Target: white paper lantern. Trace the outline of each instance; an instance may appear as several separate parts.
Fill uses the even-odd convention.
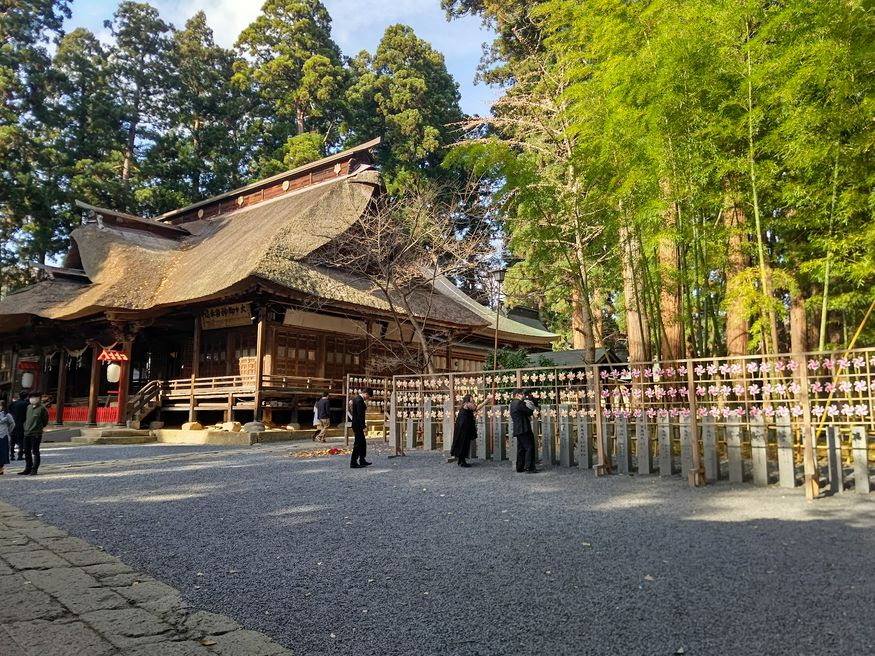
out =
[[[121,373],[121,366],[117,362],[113,362],[108,365],[106,374],[108,382],[114,384],[119,382]]]
[[[34,376],[33,372],[29,371],[25,371],[22,375],[21,383],[22,387],[26,389],[31,389],[34,384]]]

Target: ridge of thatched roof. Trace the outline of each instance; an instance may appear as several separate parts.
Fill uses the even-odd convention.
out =
[[[196,209],[215,204],[227,199],[244,195],[257,189],[302,176],[310,172],[350,158],[359,153],[368,151],[380,144],[382,139],[378,137],[364,143],[318,160],[232,190],[165,213],[157,217],[157,221],[168,223]]]
[[[153,219],[138,216],[114,210],[94,206],[76,199],[75,205],[93,215],[98,216],[114,225],[135,229],[142,229],[164,235],[176,237],[191,234],[184,228],[159,222]]]

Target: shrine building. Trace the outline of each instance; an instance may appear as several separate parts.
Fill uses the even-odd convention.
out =
[[[381,377],[403,372],[394,346],[415,343],[410,317],[398,319],[397,308],[365,281],[341,267],[328,267],[313,255],[354,228],[384,191],[371,155],[376,140],[152,219],[79,203],[84,221],[70,234],[70,248],[61,267],[43,266],[41,280],[0,300],[0,397],[9,398],[25,388],[38,389],[50,396],[53,423],[139,425],[158,416],[166,423],[266,420],[282,423],[301,420],[324,389],[341,396],[346,375]],[[449,279],[438,275],[429,284],[427,301],[414,309],[430,340],[443,342],[431,361],[437,371],[479,372],[492,348],[497,314],[460,291]],[[545,350],[556,337],[538,323],[499,314],[498,337],[503,347]]]

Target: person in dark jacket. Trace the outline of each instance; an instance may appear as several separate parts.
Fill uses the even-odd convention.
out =
[[[319,430],[314,438],[316,440],[324,443],[326,440],[326,434],[330,427],[330,407],[329,392],[325,391],[320,399],[316,404],[316,415],[319,425]]]
[[[20,394],[18,399],[10,405],[9,410],[16,424],[10,440],[10,459],[14,458],[14,447],[18,445],[18,460],[24,460],[24,434],[23,430],[27,412],[28,404],[28,392],[24,389]]]
[[[482,409],[489,400],[489,397],[479,405],[474,403],[470,394],[466,394],[463,398],[461,407],[457,415],[454,430],[453,440],[451,448],[451,455],[456,457],[458,465],[462,467],[470,467],[466,460],[470,452],[471,442],[477,438],[475,413]]]
[[[367,406],[366,401],[373,396],[373,389],[367,388],[353,399],[351,417],[352,415],[351,423],[354,435],[354,441],[351,459],[351,468],[361,468],[366,467],[372,464],[366,460],[367,443],[365,435]]]
[[[512,433],[517,439],[516,471],[533,473],[537,471],[535,467],[535,440],[531,422],[535,406],[530,394],[526,394],[522,389],[515,389],[513,395],[513,400],[510,406],[510,414],[512,422]]]
[[[10,456],[9,439],[15,427],[15,422],[11,414],[7,412],[5,400],[0,400],[0,475],[4,474],[4,466],[10,462]]]
[[[25,469],[18,475],[37,475],[40,462],[40,445],[43,435],[44,428],[48,425],[49,419],[48,412],[42,401],[40,393],[32,390],[29,394],[29,404],[24,425],[24,446],[26,462]]]

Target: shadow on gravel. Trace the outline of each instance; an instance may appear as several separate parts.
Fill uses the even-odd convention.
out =
[[[199,460],[142,462],[78,469],[75,478],[49,475],[29,481],[0,480],[0,498],[30,510],[182,590],[192,603],[228,615],[302,653],[325,654],[519,655],[610,654],[755,654],[874,653],[875,637],[870,611],[875,605],[875,501],[850,494],[807,504],[798,491],[717,485],[691,490],[678,479],[611,477],[597,479],[589,473],[555,470],[535,476],[513,475],[505,464],[485,463],[465,471],[427,453],[389,460],[377,452],[373,469],[349,470],[347,458],[287,458],[282,451],[254,451],[217,456],[213,451]]]

